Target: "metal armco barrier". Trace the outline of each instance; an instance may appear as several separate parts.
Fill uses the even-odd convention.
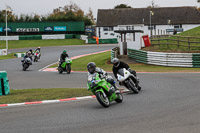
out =
[[[5,71],[0,71],[0,97],[2,95],[6,95],[10,93],[9,85],[7,76],[7,72]]]
[[[185,67],[200,67],[200,53],[171,53],[155,52],[141,51],[143,50],[128,49],[128,56],[136,61],[141,63],[157,65],[168,66]]]

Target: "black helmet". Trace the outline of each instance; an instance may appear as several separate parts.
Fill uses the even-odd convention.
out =
[[[33,50],[31,49],[28,50],[32,53]]]
[[[92,74],[95,72],[96,68],[96,64],[93,62],[91,62],[87,64],[87,68],[89,73]]]
[[[120,62],[118,58],[114,58],[112,61],[115,67],[118,67],[120,63]]]

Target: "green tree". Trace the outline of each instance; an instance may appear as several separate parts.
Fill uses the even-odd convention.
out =
[[[84,21],[86,25],[92,25],[93,23],[93,14],[91,9],[89,9],[89,13],[85,15],[84,16],[84,12],[77,4],[70,2],[70,4],[63,7],[59,7],[53,10],[52,13],[49,14],[44,16],[40,16],[36,14],[22,14],[19,16],[14,15],[11,10],[7,12],[8,16],[8,22],[37,22],[42,21],[40,22],[51,21]],[[5,14],[6,14],[5,10],[0,11],[0,22],[5,22]]]
[[[115,5],[114,9],[121,8],[132,8],[132,7],[125,4],[121,4],[116,6]]]

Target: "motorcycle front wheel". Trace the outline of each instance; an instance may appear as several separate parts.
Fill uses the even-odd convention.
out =
[[[96,97],[98,101],[102,106],[106,108],[109,107],[110,103],[108,97],[100,91],[96,93]]]
[[[34,62],[37,62],[37,57],[35,57],[34,60]]]
[[[70,74],[71,70],[71,65],[69,63],[67,66],[67,74]]]
[[[132,91],[136,94],[140,93],[139,92],[139,91],[132,79],[130,77],[128,84],[127,82],[128,87],[130,87]]]
[[[28,64],[24,63],[26,64],[23,64],[23,69],[21,70],[26,71],[27,67],[28,69]]]

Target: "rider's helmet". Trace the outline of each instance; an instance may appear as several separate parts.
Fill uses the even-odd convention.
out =
[[[36,48],[40,50],[40,47],[38,47]]]
[[[95,72],[96,68],[96,64],[93,62],[91,62],[87,64],[87,68],[89,73],[92,74]]]
[[[64,49],[62,53],[63,54],[65,55],[66,53],[67,55],[67,51]]]
[[[34,51],[32,49],[28,49],[30,50],[28,51],[32,53]]]
[[[118,67],[120,63],[120,62],[118,58],[114,58],[112,61],[115,67]]]
[[[31,56],[31,52],[29,50],[27,54],[29,56]]]

